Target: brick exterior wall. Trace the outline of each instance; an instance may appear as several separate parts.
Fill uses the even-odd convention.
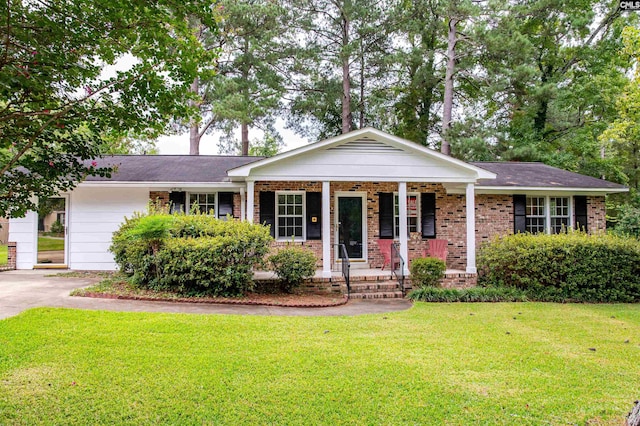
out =
[[[466,269],[466,210],[465,195],[447,194],[441,184],[421,183],[407,183],[407,193],[420,193],[431,192],[436,193],[436,238],[449,240],[449,255],[447,261],[448,268],[457,269]],[[376,243],[379,238],[379,200],[378,193],[383,192],[391,193],[398,192],[398,184],[394,182],[330,182],[330,202],[331,244],[335,243],[334,217],[335,213],[335,192],[350,192],[366,194],[367,246],[367,258],[370,268],[380,268],[383,264],[383,257]],[[322,186],[321,182],[301,182],[291,181],[273,182],[255,182],[254,205],[254,221],[259,223],[259,195],[261,191],[304,191],[321,192]],[[428,247],[428,241],[421,238],[421,233],[411,233],[409,240],[409,260],[422,256],[422,252]],[[313,240],[294,244],[309,248],[321,260],[322,254],[322,240]],[[274,249],[292,243],[283,241],[274,243]],[[332,263],[334,254],[332,249]]]
[[[8,258],[7,269],[15,270],[16,268],[17,257],[16,242],[8,242]]]
[[[476,248],[480,248],[484,244],[490,241],[497,235],[503,235],[512,234],[514,228],[513,199],[513,195],[487,195],[481,194],[475,196],[476,207],[475,211],[476,217]]]
[[[604,232],[606,229],[606,215],[605,196],[587,196],[587,221],[588,233],[592,234],[593,233]]]
[[[166,208],[169,204],[169,191],[149,191],[149,200],[155,204],[159,208]]]

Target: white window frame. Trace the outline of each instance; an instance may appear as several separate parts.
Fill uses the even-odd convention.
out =
[[[567,223],[566,228],[573,228],[572,201],[573,197],[569,196],[548,196],[548,212],[549,210],[548,219],[548,234],[555,234],[552,223],[552,219],[562,219],[567,218]],[[566,207],[567,211],[567,215],[556,215],[552,214],[551,209],[551,199],[566,199],[567,203]]]
[[[529,219],[543,219],[544,221],[542,228],[542,233],[548,233],[549,212],[548,207],[548,202],[547,197],[543,196],[527,196],[525,203],[525,211],[526,215],[525,219],[526,225],[526,232],[533,233],[530,225],[529,224]],[[529,211],[530,204],[530,200],[535,198],[543,200],[542,214],[532,215]],[[539,210],[540,208],[539,204],[535,205]],[[535,226],[538,228],[541,226],[537,225]],[[541,231],[537,231],[537,233]]]
[[[276,240],[281,241],[291,241],[293,238],[293,241],[306,241],[306,191],[292,191],[284,190],[282,191],[275,191],[275,236]],[[292,236],[281,236],[280,234],[279,217],[280,219],[279,206],[279,195],[302,195],[302,237]],[[298,215],[292,215],[284,215],[284,217],[298,217]]]
[[[573,200],[573,195],[558,194],[556,195],[526,195],[526,206],[529,206],[529,198],[540,198],[544,199],[544,216],[540,216],[538,215],[534,216],[527,214],[529,213],[525,208],[525,220],[531,218],[543,217],[545,221],[544,228],[544,234],[553,234],[552,229],[551,219],[556,218],[568,218],[568,222],[567,229],[574,229]],[[567,200],[567,215],[551,215],[551,198],[561,198]],[[530,232],[529,228],[527,227],[527,232]]]
[[[191,195],[199,195],[204,194],[208,195],[213,194],[214,196],[214,201],[215,205],[213,211],[214,209],[214,217],[218,217],[218,212],[217,210],[219,205],[218,198],[218,192],[209,191],[197,192],[193,191],[195,192],[188,192],[186,195],[186,202],[187,206],[185,214],[189,214],[191,211]],[[209,210],[204,214],[209,215],[210,215]]]
[[[411,231],[409,223],[407,222],[407,226],[408,236],[409,237],[411,232],[419,232],[421,231],[421,207],[420,192],[407,192],[407,198],[414,196],[416,197],[416,231]],[[398,222],[398,229],[399,227],[399,215],[400,214],[396,215],[396,207],[399,207],[399,195],[398,191],[393,193],[394,197],[394,220],[393,224],[394,234],[394,239],[399,239],[399,232],[396,226],[396,219]],[[409,204],[407,200],[407,213],[409,213]],[[408,215],[406,220],[408,221],[409,217],[413,217]],[[396,200],[398,200],[398,204],[396,204]]]

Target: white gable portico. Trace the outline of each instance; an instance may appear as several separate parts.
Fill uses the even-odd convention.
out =
[[[367,228],[366,218],[372,195],[352,188],[345,192],[339,190],[348,182],[375,184],[385,188],[393,188],[390,192],[396,196],[396,234],[400,247],[400,253],[404,260],[409,260],[409,235],[418,229],[408,229],[408,208],[417,208],[408,205],[407,200],[417,203],[417,197],[413,198],[408,192],[407,183],[438,184],[445,188],[464,189],[466,199],[465,230],[460,233],[466,236],[466,269],[468,273],[475,273],[475,246],[474,187],[479,179],[495,179],[495,174],[411,142],[371,128],[365,128],[312,144],[272,157],[229,170],[228,175],[232,181],[245,181],[247,186],[246,197],[246,220],[255,221],[256,184],[267,182],[318,182],[321,189],[321,228],[323,276],[331,277],[331,249],[332,225],[338,229],[338,197],[342,196],[345,202],[361,193],[365,203],[363,233],[363,245],[371,250],[373,231]],[[334,214],[332,218],[332,196],[334,200]]]

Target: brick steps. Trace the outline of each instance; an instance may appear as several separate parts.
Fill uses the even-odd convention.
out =
[[[401,291],[397,280],[386,277],[379,277],[375,280],[363,280],[357,279],[350,282],[350,299],[378,299],[403,298],[404,296]]]

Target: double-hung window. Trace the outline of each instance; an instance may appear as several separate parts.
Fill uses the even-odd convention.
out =
[[[304,192],[283,191],[276,194],[276,238],[284,239],[289,238],[304,239],[304,211],[305,207],[304,202]]]
[[[545,205],[546,197],[527,197],[526,202],[526,231],[532,233],[544,233],[546,228],[546,207]]]
[[[206,214],[211,214],[212,211],[216,213],[216,193],[189,193],[189,211],[197,204],[198,209],[201,213]]]
[[[569,198],[567,197],[550,197],[550,232],[553,234],[558,234],[566,231],[570,227]]]
[[[547,233],[556,234],[564,232],[571,227],[571,218],[570,197],[562,197],[528,196],[526,199],[526,231],[532,233]]]
[[[407,229],[408,233],[417,232],[419,231],[419,205],[418,194],[407,194]],[[394,194],[394,238],[399,238],[399,198],[398,194]]]

